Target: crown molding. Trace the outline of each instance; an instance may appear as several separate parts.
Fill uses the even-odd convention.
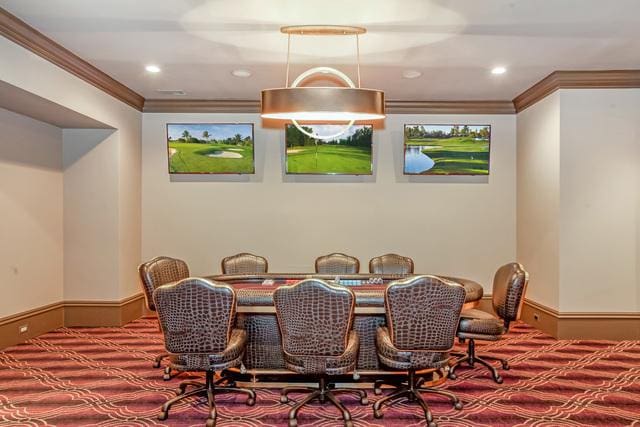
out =
[[[147,99],[144,103],[143,112],[158,113],[256,113],[260,112],[260,101],[256,100],[195,100],[183,99],[179,100],[169,99]]]
[[[520,112],[544,98],[559,89],[584,89],[607,88],[640,88],[640,70],[604,70],[600,71],[555,71],[516,97],[513,101],[516,112]]]
[[[392,114],[515,114],[514,104],[510,101],[488,101],[484,100],[474,101],[418,101],[388,100],[386,103],[386,112]]]
[[[410,101],[390,100],[385,103],[386,113],[391,114],[514,114],[515,110],[512,101]],[[260,101],[256,100],[185,100],[163,99],[147,99],[144,104],[143,112],[158,113],[260,113]]]
[[[16,43],[94,86],[108,94],[142,112],[144,101],[142,96],[76,55],[4,9],[0,7],[0,33],[8,39]]]

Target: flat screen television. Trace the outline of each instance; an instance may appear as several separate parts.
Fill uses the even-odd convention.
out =
[[[371,175],[373,166],[372,158],[372,137],[373,129],[372,125],[355,125],[351,127],[343,134],[329,140],[316,139],[304,134],[292,124],[287,124],[285,131],[286,157],[285,161],[287,174],[343,175]],[[340,132],[344,125],[326,124],[302,124],[302,128],[309,133],[315,135],[332,135]]]
[[[254,158],[254,136],[252,123],[197,123],[193,124],[167,124],[167,134],[168,166],[170,174],[251,174],[255,173]]]
[[[446,125],[416,124],[404,124],[404,174],[409,175],[489,175],[489,169],[491,129],[491,125],[468,125],[464,124]]]

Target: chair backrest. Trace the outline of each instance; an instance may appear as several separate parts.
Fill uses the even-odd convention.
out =
[[[321,356],[342,354],[346,348],[349,333],[351,329],[354,317],[355,297],[351,290],[341,286],[333,285],[319,279],[307,279],[290,286],[284,286],[277,288],[273,295],[279,327],[282,337],[282,343],[285,353],[293,355]]]
[[[235,255],[226,257],[222,260],[221,265],[223,274],[259,274],[268,272],[268,262],[264,257],[248,253],[240,253]]]
[[[386,254],[384,255],[372,258],[369,263],[369,269],[370,273],[379,274],[412,274],[414,271],[414,261],[410,258],[395,254]]]
[[[524,298],[525,292],[528,285],[529,277],[527,272],[521,264],[513,262],[501,266],[497,271],[494,278],[492,293],[492,298],[493,308],[497,315],[504,320],[505,330],[508,330],[509,322],[517,320],[519,316]]]
[[[165,284],[187,278],[190,275],[188,265],[182,260],[164,256],[160,256],[140,265],[138,270],[145,297],[147,308],[152,311],[156,311],[153,299],[153,293],[156,288]]]
[[[341,253],[334,253],[318,257],[315,261],[315,272],[321,274],[355,274],[359,273],[360,263],[358,259],[354,257]]]
[[[417,276],[405,280],[395,281],[389,284],[385,292],[385,300],[387,324],[392,342],[396,348],[406,350],[419,350],[446,351],[452,348],[456,334],[461,312],[465,299],[465,288],[458,284],[444,281],[434,276]]]
[[[164,336],[166,350],[172,353],[220,353],[227,347],[235,319],[236,305],[236,293],[229,285],[214,282],[200,278],[187,278],[176,283],[164,285],[156,289],[154,293],[154,299],[160,323]]]

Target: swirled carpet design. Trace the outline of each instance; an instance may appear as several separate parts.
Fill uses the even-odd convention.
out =
[[[173,390],[183,377],[166,382],[161,379],[161,370],[151,368],[152,360],[162,349],[162,338],[155,319],[143,318],[120,328],[62,328],[0,352],[0,425],[15,426],[203,426],[206,418],[206,404],[194,399],[173,408],[167,421],[157,421],[156,415],[161,404],[173,395]],[[479,343],[479,351],[509,357],[513,369],[503,372],[504,384],[494,384],[485,369],[459,369],[459,379],[447,383],[446,388],[459,396],[466,406],[457,412],[442,398],[426,395],[439,426],[640,426],[640,341],[588,341],[556,340],[524,324],[516,324],[505,340],[489,344]],[[246,406],[242,397],[233,395],[218,395],[219,426],[285,426],[288,407],[278,402],[278,391],[259,389],[255,407]],[[425,424],[418,405],[404,404],[386,409],[383,420],[373,419],[371,406],[363,406],[345,396],[356,426],[420,426]],[[300,426],[340,426],[337,411],[331,405],[316,405],[301,410]],[[370,402],[378,398],[370,393]]]

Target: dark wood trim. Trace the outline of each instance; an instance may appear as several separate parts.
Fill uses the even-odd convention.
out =
[[[260,101],[256,100],[190,100],[186,99],[182,100],[164,99],[147,99],[144,103],[143,112],[158,113],[260,113]]]
[[[606,88],[640,88],[640,70],[603,70],[601,71],[555,71],[516,97],[513,101],[516,112],[520,112],[544,98],[559,89],[583,89]]]
[[[63,326],[64,324],[64,306],[62,302],[57,302],[2,318],[0,321],[0,349],[20,343],[37,336]],[[22,326],[28,326],[27,332],[21,333],[19,329]]]
[[[119,301],[68,301],[64,302],[65,312],[64,325],[68,327],[75,326],[87,327],[108,326],[121,326],[143,315],[144,296],[141,292],[132,296]]]
[[[515,114],[515,109],[511,101],[411,101],[391,100],[386,102],[385,107],[387,114]],[[199,100],[147,99],[144,105],[143,111],[154,113],[260,113],[260,101],[256,100]]]
[[[0,34],[54,64],[119,100],[142,112],[144,99],[141,95],[119,82],[37,30],[4,9],[0,7]]]
[[[515,109],[512,101],[418,101],[389,100],[386,103],[386,112],[389,114],[515,114]]]
[[[47,305],[5,317],[0,319],[0,349],[17,344],[63,326],[97,327],[102,326],[121,326],[144,315],[144,295],[139,293],[119,301],[63,301]],[[29,330],[25,333],[19,333],[19,327],[27,324]]]
[[[595,339],[618,340],[640,340],[640,313],[634,312],[561,312],[530,300],[526,298],[522,312],[522,320],[558,339]]]

